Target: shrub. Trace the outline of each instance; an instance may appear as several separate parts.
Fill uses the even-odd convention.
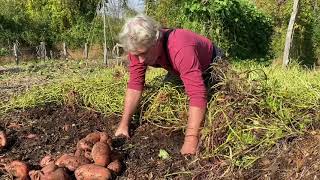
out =
[[[269,55],[271,36],[273,32],[272,21],[270,16],[266,15],[256,8],[249,2],[245,0],[220,0],[202,1],[190,0],[186,1],[174,0],[168,1],[160,1],[154,11],[148,13],[153,16],[166,26],[172,26],[190,29],[208,37],[225,50],[230,55],[241,59],[265,57],[265,56]]]
[[[10,52],[5,48],[0,48],[0,58],[2,56],[6,56],[10,54]]]

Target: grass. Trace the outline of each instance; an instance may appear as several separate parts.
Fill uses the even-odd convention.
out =
[[[305,133],[319,123],[320,87],[320,77],[318,71],[305,69],[296,64],[292,64],[287,70],[278,66],[264,65],[248,61],[250,62],[233,62],[231,69],[219,65],[215,66],[215,70],[219,75],[221,81],[215,88],[219,89],[208,103],[208,110],[202,133],[202,150],[200,155],[201,159],[217,158],[223,161],[231,168],[250,168],[259,159],[263,156],[277,143],[287,138],[299,136]],[[94,109],[105,114],[121,114],[128,73],[124,67],[104,68],[97,64],[93,65],[81,62],[56,63],[48,63],[44,69],[34,72],[26,71],[22,76],[38,77],[45,76],[50,76],[54,77],[44,85],[34,86],[23,93],[12,97],[9,101],[0,105],[0,113],[4,114],[9,111],[16,109],[23,109],[46,105],[50,103],[71,105],[78,104]],[[139,109],[141,121],[145,121],[164,128],[184,129],[187,121],[188,99],[185,94],[182,87],[163,81],[165,71],[158,69],[150,69],[147,75],[145,92]],[[6,81],[17,76],[8,74],[0,76],[0,81]]]
[[[249,168],[259,159],[263,156],[277,143],[284,139],[301,135],[307,132],[319,123],[319,103],[320,98],[319,94],[320,90],[319,85],[320,79],[317,72],[304,69],[294,63],[289,69],[285,69],[275,66],[270,66],[264,67],[259,65],[249,64],[234,64],[234,69],[239,73],[228,73],[221,84],[221,90],[215,94],[215,98],[209,103],[208,114],[208,118],[203,130],[203,138],[205,150],[204,157],[218,157],[224,160],[233,167]]]
[[[74,92],[82,98],[77,100],[80,104],[90,106],[98,111],[105,113],[119,113],[121,108],[123,95],[124,94],[123,89],[126,84],[125,80],[119,81],[117,74],[124,77],[125,75],[124,68],[105,69],[102,65],[93,64],[87,65],[82,62],[69,62],[65,64],[58,62],[56,63],[50,62],[50,64],[41,69],[37,73],[29,72],[23,72],[21,76],[30,78],[35,77],[40,78],[43,76],[52,76],[51,80],[47,80],[46,83],[42,83],[39,85],[34,85],[32,88],[28,89],[26,93],[14,95],[11,100],[4,105],[1,106],[0,111],[4,112],[18,108],[23,109],[46,105],[46,104],[51,103],[61,104],[70,102],[70,92]],[[5,75],[7,79],[16,78],[20,78],[13,75]]]

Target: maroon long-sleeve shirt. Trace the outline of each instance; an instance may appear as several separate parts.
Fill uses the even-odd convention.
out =
[[[212,42],[208,39],[190,31],[182,29],[176,29],[169,35],[167,44],[168,48],[168,53],[169,59],[166,58],[165,50],[162,47],[161,54],[160,58],[156,60],[155,64],[149,66],[157,67],[161,67],[176,74],[180,77],[184,84],[186,92],[190,99],[189,105],[198,107],[202,108],[206,108],[207,102],[207,93],[202,74],[209,66],[212,61],[213,46]],[[142,91],[144,86],[145,80],[145,74],[147,67],[147,65],[143,63],[140,63],[138,57],[129,53],[128,58],[130,62],[129,68],[130,70],[130,76],[128,84],[128,88]]]

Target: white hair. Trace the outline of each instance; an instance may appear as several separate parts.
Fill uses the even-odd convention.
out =
[[[127,20],[122,29],[119,35],[119,40],[125,51],[132,52],[133,52],[140,48],[148,48],[155,44],[160,38],[161,35],[160,30],[160,24],[154,20],[150,17],[143,14],[140,14],[136,16]]]

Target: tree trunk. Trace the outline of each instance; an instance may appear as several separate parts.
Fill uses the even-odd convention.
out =
[[[286,37],[285,47],[284,51],[283,60],[283,66],[286,67],[288,65],[289,61],[289,56],[290,48],[292,43],[293,35],[293,28],[297,13],[298,13],[298,8],[299,0],[294,0],[293,10],[291,16],[288,27]]]
[[[63,42],[63,57],[65,60],[69,60],[68,59],[67,46],[65,42]]]
[[[105,0],[102,1],[103,5],[103,14],[104,30],[104,63],[107,67],[108,63],[107,56],[107,52],[106,37],[106,11]]]
[[[45,61],[47,56],[46,49],[46,47],[45,42],[40,42],[40,50],[41,58]]]
[[[14,43],[13,49],[16,63],[16,65],[19,65],[19,61],[18,52],[18,48],[16,43]]]
[[[85,43],[84,55],[84,59],[88,60],[88,43]]]

